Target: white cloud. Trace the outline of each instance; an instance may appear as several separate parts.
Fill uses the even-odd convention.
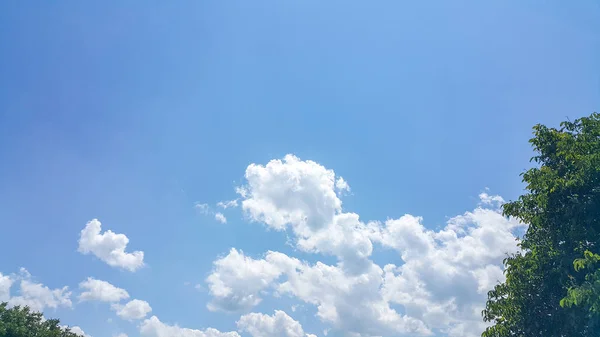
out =
[[[341,209],[341,202],[334,191],[335,179],[335,173],[312,161],[303,161],[292,155],[286,155],[283,160],[272,160],[266,165],[250,164],[246,170],[245,176],[248,185],[243,188],[247,196],[243,198],[242,205],[243,209],[249,216],[251,220],[262,222],[275,229],[282,230],[291,225],[295,233],[300,236],[306,236],[332,223],[334,217]]]
[[[215,261],[213,270],[206,280],[209,290],[209,294],[213,296],[213,300],[207,306],[210,311],[219,311],[234,312],[248,309],[260,303],[261,299],[259,293],[270,285],[272,281],[281,275],[282,271],[279,266],[268,260],[257,260],[244,256],[243,252],[231,249],[228,255]]]
[[[113,336],[116,337],[128,337],[128,335],[124,333],[120,333],[116,335]]]
[[[479,196],[481,203],[487,205],[494,205],[498,206],[502,205],[505,201],[501,196],[495,195],[490,195],[486,192],[482,192]]]
[[[81,232],[79,242],[79,252],[86,254],[91,253],[112,267],[118,267],[132,272],[143,266],[144,252],[140,251],[135,251],[131,253],[124,252],[130,240],[123,234],[117,234],[109,230],[101,234],[101,223],[96,218],[87,223],[85,227]]]
[[[148,319],[144,320],[140,326],[140,335],[144,337],[240,337],[237,332],[221,332],[215,329],[211,328],[204,330],[199,330],[186,328],[182,328],[176,325],[169,325],[162,322],[155,316],[153,316]]]
[[[61,326],[62,329],[67,329],[67,327],[70,331],[71,332],[76,334],[80,336],[87,337],[92,337],[84,332],[79,326],[70,326],[72,327],[66,326]]]
[[[4,275],[0,272],[0,302],[5,302],[9,300],[10,296],[10,290],[14,282],[14,280],[9,276]]]
[[[247,189],[243,186],[239,186],[235,188],[235,192],[241,196],[242,198],[246,198],[248,197],[248,193]]]
[[[0,272],[0,302],[8,302],[8,306],[29,306],[32,311],[40,312],[47,308],[55,309],[59,307],[71,307],[72,303],[70,298],[72,294],[67,287],[51,289],[41,283],[37,283],[31,280],[31,274],[24,268],[20,268],[19,273],[10,275],[4,275]],[[11,289],[15,284],[19,284],[18,292],[18,296],[11,296]]]
[[[117,287],[113,285],[108,282],[88,277],[88,280],[82,281],[79,285],[80,289],[86,290],[79,295],[80,301],[88,301],[117,302],[129,298],[129,294],[123,289]]]
[[[197,211],[201,214],[206,215],[214,215],[215,220],[223,224],[227,223],[227,220],[224,214],[220,212],[214,212],[208,204],[204,203],[196,203],[194,206]],[[234,200],[218,202],[216,206],[226,209],[230,207],[237,207],[237,199]]]
[[[223,224],[227,223],[227,219],[226,218],[222,213],[218,212],[215,215],[215,219],[219,222]]]
[[[208,204],[204,203],[196,203],[194,206],[195,209],[202,214],[207,214],[210,212],[210,208]]]
[[[339,192],[350,192],[350,187],[348,183],[342,178],[344,177],[340,177],[336,180],[335,187]]]
[[[276,230],[290,229],[294,235],[297,248],[307,252],[335,255],[339,263],[334,266],[318,263],[311,265],[280,253],[268,252],[263,259],[252,259],[233,249],[227,256],[216,261],[214,270],[207,280],[213,299],[208,308],[228,311],[247,310],[260,302],[261,297],[273,292],[277,295],[288,295],[315,306],[321,320],[344,332],[372,336],[377,335],[428,334],[440,332],[452,336],[478,336],[484,328],[480,313],[485,303],[486,292],[498,281],[502,281],[502,258],[518,249],[515,232],[524,228],[521,223],[502,217],[500,207],[504,199],[482,192],[479,207],[449,220],[441,231],[428,230],[422,225],[423,219],[409,214],[382,222],[363,223],[357,214],[344,212],[337,192],[350,186],[332,171],[312,161],[303,161],[289,154],[283,160],[273,160],[265,165],[251,164],[246,170],[247,184],[238,189],[243,210],[251,221],[261,222]],[[371,260],[373,243],[396,250],[404,262],[401,266],[389,265],[382,268]],[[402,315],[395,310],[395,306],[402,307]]]
[[[23,269],[26,272],[21,274],[27,278],[20,277],[19,296],[10,297],[8,301],[9,305],[14,306],[29,306],[32,311],[42,311],[46,308],[54,309],[60,307],[71,307],[72,303],[70,299],[71,293],[66,286],[62,288],[51,289],[40,283],[35,283],[29,279],[30,275]]]
[[[384,292],[389,301],[403,305],[409,315],[420,317],[430,326],[450,331],[460,331],[460,336],[478,336],[483,328],[480,313],[484,306],[486,293],[499,281],[503,281],[502,266],[501,262],[507,253],[513,253],[518,250],[516,238],[513,232],[523,226],[519,222],[504,218],[498,209],[477,208],[473,211],[450,219],[446,227],[438,232],[428,231],[417,221],[403,219],[411,224],[398,229],[396,220],[388,221],[382,232],[381,242],[399,251],[405,263],[399,267],[386,267],[386,285]],[[390,240],[386,235],[399,235],[409,239]]]
[[[313,161],[303,161],[292,155],[286,155],[283,160],[272,160],[265,165],[251,164],[246,170],[247,185],[243,187],[242,208],[251,220],[261,222],[277,230],[285,230],[289,226],[296,237],[297,248],[309,252],[331,254],[338,257],[345,268],[355,273],[365,269],[369,264],[368,257],[372,252],[372,244],[368,237],[363,233],[365,229],[356,213],[342,213],[342,203],[336,192],[336,179],[334,172]],[[347,186],[346,182],[338,179],[338,185]]]
[[[319,262],[313,266],[279,252],[268,252],[264,259],[257,260],[245,256],[233,248],[229,255],[215,262],[216,268],[208,279],[210,293],[213,297],[212,308],[228,311],[246,310],[258,304],[261,299],[258,295],[273,287],[278,294],[293,296],[305,302],[317,306],[319,317],[324,321],[332,324],[340,329],[370,335],[382,335],[400,332],[414,332],[427,334],[428,330],[418,320],[400,315],[390,307],[379,292],[383,279],[383,270],[372,263],[368,273],[353,276],[346,273],[339,267],[326,265]],[[281,275],[286,281],[277,283]]]
[[[303,337],[307,336],[304,331],[300,323],[293,319],[284,312],[276,310],[272,316],[260,313],[252,313],[244,315],[237,322],[238,329],[245,331],[254,337]]]
[[[415,334],[428,335],[429,331],[422,322],[417,319],[402,315],[391,308],[379,291],[383,284],[383,269],[372,263],[364,273],[354,275],[347,272],[342,268],[318,262],[314,265],[300,264],[286,272],[287,281],[277,284],[277,294],[287,294],[317,307],[317,315],[321,320],[330,324],[340,330],[370,336],[404,334]]]
[[[117,304],[113,304],[111,307],[116,313],[120,318],[131,321],[134,320],[139,320],[145,318],[149,312],[153,311],[148,302],[140,300],[134,299],[124,305]]]
[[[30,279],[31,277],[31,275],[27,269],[23,267],[20,267],[19,270],[18,276],[22,279]]]
[[[217,206],[222,208],[224,209],[237,207],[238,205],[238,199],[235,199],[227,201],[222,201],[217,203]]]
[[[305,332],[300,324],[281,310],[271,315],[247,312],[269,296],[293,298],[293,302],[316,310],[316,317],[325,324],[324,335],[374,336],[407,336],[442,335],[452,337],[477,337],[486,326],[481,317],[487,291],[504,278],[502,260],[506,254],[518,251],[515,233],[525,228],[521,223],[501,216],[502,198],[485,192],[480,194],[478,206],[473,210],[451,218],[441,230],[427,229],[423,218],[408,214],[391,220],[365,222],[356,214],[343,209],[340,196],[351,189],[345,180],[320,164],[288,155],[282,160],[272,160],[265,165],[251,164],[246,171],[246,184],[237,189],[241,206],[248,219],[264,224],[271,229],[289,232],[296,249],[309,253],[332,255],[338,260],[334,263],[306,262],[279,252],[268,251],[263,255],[251,257],[234,248],[215,261],[206,281],[211,299],[207,306],[210,311],[243,312],[236,324],[240,330],[253,336],[316,337]],[[117,303],[130,297],[127,292],[105,281],[89,278],[79,284],[81,290],[80,301],[96,300],[113,303],[111,307],[119,317],[128,320],[141,320],[140,335],[148,337],[239,337],[238,332],[221,332],[214,329],[196,330],[163,323],[155,316],[146,319],[152,309],[146,301],[135,300],[122,304]],[[10,305],[29,305],[34,310],[72,306],[68,288],[52,289],[32,281],[29,272],[23,268],[18,274],[0,275],[0,300],[8,300]],[[85,254],[93,254],[110,265],[133,271],[143,265],[143,252],[126,253],[128,237],[108,231],[103,233],[99,220],[91,220],[81,232],[79,251]],[[398,264],[378,265],[371,259],[374,245],[398,256]],[[225,215],[211,211],[207,204],[196,204],[199,211],[225,223]],[[237,207],[238,199],[217,203],[219,208]],[[11,297],[11,290],[18,285],[18,296]]]
[[[334,216],[331,224],[321,230],[309,234],[304,237],[297,240],[297,248],[308,252],[330,254],[338,257],[340,264],[344,269],[352,274],[359,274],[367,270],[371,263],[368,257],[372,254],[373,246],[367,234],[367,229],[365,225],[361,223],[357,214],[353,213],[341,213]]]

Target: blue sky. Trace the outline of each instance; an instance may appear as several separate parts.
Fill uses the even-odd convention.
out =
[[[418,331],[443,336],[476,334],[462,329],[474,319],[460,310],[470,311],[484,295],[475,288],[441,291],[459,278],[436,284],[412,254],[422,249],[443,254],[462,252],[467,240],[448,251],[438,245],[452,229],[463,239],[477,237],[477,229],[502,229],[495,237],[508,237],[521,227],[498,216],[496,194],[509,201],[522,192],[519,174],[529,166],[531,127],[538,122],[551,125],[598,111],[600,100],[600,6],[594,1],[454,1],[435,4],[422,2],[294,1],[68,2],[0,3],[0,106],[0,273],[13,284],[4,299],[40,302],[48,316],[55,316],[95,337],[119,335],[167,337],[149,318],[154,315],[164,324],[202,330],[238,331],[243,336],[289,336],[268,328],[298,322],[295,333],[340,336],[352,331],[362,335],[412,335]],[[83,254],[78,239],[86,224],[97,217],[103,229],[128,236],[125,252],[144,251],[143,267],[130,271],[119,261],[109,265],[100,253]],[[152,308],[145,321],[121,319],[111,300],[80,300],[82,282],[92,276],[129,292],[122,305],[133,299],[145,300]],[[319,260],[340,277],[338,284],[357,282],[357,274],[384,284],[344,295],[307,279],[285,289],[286,281],[315,272]],[[495,273],[500,258],[491,255],[489,262],[448,261],[447,267],[474,276],[473,283]],[[43,284],[51,289],[69,286],[71,306],[56,292],[42,300],[24,295],[23,284]],[[361,311],[384,307],[394,311],[398,322],[390,325]],[[353,307],[353,298],[374,306],[357,306],[355,315],[380,322],[364,327],[343,309]],[[285,266],[302,261],[295,273],[268,259],[268,250],[285,254]],[[426,283],[425,289],[392,288],[409,282],[409,274]],[[237,207],[219,209],[217,202],[238,199]],[[243,297],[263,300],[249,307],[238,302]],[[218,283],[239,297],[218,294]],[[436,307],[452,313],[451,317],[436,317]],[[341,220],[346,214],[359,214],[360,220]],[[216,211],[226,216],[226,224],[215,220]],[[465,235],[453,223],[469,224]],[[489,249],[514,250],[512,244]],[[396,271],[384,269],[385,264],[396,264]],[[350,190],[343,189],[339,177],[349,184]],[[348,241],[331,243],[345,234]],[[96,246],[97,252],[114,246]]]

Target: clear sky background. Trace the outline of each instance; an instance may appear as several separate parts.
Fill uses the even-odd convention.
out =
[[[254,182],[243,177],[248,166],[295,154],[301,161],[284,164],[284,170],[309,159],[319,164],[305,175],[318,174],[320,166],[333,170],[350,185],[350,192],[332,188],[343,204],[343,212],[356,212],[362,221],[397,219],[405,214],[423,217],[423,227],[439,232],[449,219],[486,203],[477,196],[484,192],[511,200],[523,192],[519,174],[529,166],[531,127],[537,123],[552,125],[600,110],[600,4],[594,0],[566,1],[456,1],[143,1],[5,1],[0,3],[0,273],[14,282],[6,298],[34,299],[18,282],[42,283],[52,289],[69,286],[72,304],[52,307],[50,299],[41,300],[47,316],[58,316],[95,337],[139,334],[144,321],[121,319],[106,301],[79,301],[79,283],[91,276],[127,290],[131,299],[146,300],[162,323],[196,329],[214,328],[250,336],[250,330],[235,322],[249,312],[271,315],[279,309],[301,324],[305,334],[340,336],[352,331],[364,334],[403,335],[397,327],[370,332],[343,321],[316,316],[319,305],[300,295],[274,296],[274,284],[253,294],[264,299],[259,305],[229,313],[206,308],[217,296],[205,278],[219,272],[213,261],[228,257],[232,247],[259,261],[271,249],[298,258],[313,266],[318,260],[332,266],[349,260],[321,245],[310,252],[297,248],[293,223],[285,233],[260,217],[282,210],[242,206],[242,200],[287,200],[296,190],[270,182],[273,193],[255,186],[245,198],[234,189]],[[130,239],[125,252],[144,251],[144,266],[134,272],[104,263],[100,257],[77,251],[80,232],[94,217],[102,221],[102,229],[124,234]],[[414,240],[407,236],[405,246],[374,238],[372,260],[382,268],[387,263],[403,266],[402,251]],[[450,321],[422,318],[396,301],[389,308],[421,320],[438,336],[448,335],[467,318],[458,314]],[[292,205],[311,220],[322,199]],[[215,203],[240,198],[239,206],[222,210]],[[253,281],[242,281],[235,284],[244,295]],[[222,212],[228,223],[217,222],[214,212]],[[207,202],[209,210],[194,206]],[[267,322],[254,325],[266,330]],[[147,335],[162,337],[157,330]],[[25,267],[31,276],[18,271]]]

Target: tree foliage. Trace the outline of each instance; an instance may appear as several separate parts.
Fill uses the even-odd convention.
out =
[[[600,252],[600,114],[595,113],[588,117],[562,123],[559,129],[538,125],[534,126],[534,136],[530,141],[536,153],[532,160],[538,164],[521,175],[526,185],[526,193],[516,200],[503,205],[504,216],[514,217],[530,226],[520,243],[521,252],[508,257],[504,260],[506,280],[488,293],[488,299],[483,314],[484,320],[493,324],[483,333],[483,337],[526,336],[554,336],[558,337],[599,336],[600,276],[598,269],[600,257],[592,252]]]
[[[60,327],[58,319],[54,319],[44,320],[42,314],[38,312],[33,312],[27,307],[16,306],[9,309],[7,303],[0,303],[0,337],[82,337],[67,329]]]
[[[584,254],[584,258],[576,259],[574,262],[574,268],[576,272],[586,272],[585,277],[585,281],[579,286],[570,287],[567,292],[567,296],[561,300],[560,305],[564,307],[582,306],[588,309],[592,314],[600,314],[600,255],[587,251]]]

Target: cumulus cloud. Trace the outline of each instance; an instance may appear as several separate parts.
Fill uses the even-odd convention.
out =
[[[283,160],[272,160],[265,165],[251,164],[246,170],[245,176],[247,183],[242,189],[242,207],[250,220],[263,223],[276,230],[284,230],[290,227],[296,238],[296,247],[304,251],[334,255],[339,258],[343,266],[356,273],[367,268],[369,264],[368,257],[372,252],[372,244],[368,237],[364,235],[364,227],[356,213],[342,213],[342,202],[336,192],[336,177],[334,172],[313,161],[303,161],[292,155],[286,155]],[[337,186],[348,187],[344,180],[337,179]]]
[[[278,252],[268,252],[263,259],[253,259],[234,249],[227,256],[216,261],[216,267],[207,280],[213,300],[208,308],[230,311],[247,310],[261,302],[260,295],[270,289],[278,295],[288,295],[317,306],[318,316],[324,321],[330,323],[340,329],[370,335],[385,335],[399,332],[428,334],[429,330],[419,320],[401,315],[391,308],[379,291],[383,281],[383,270],[372,263],[367,273],[355,275],[347,274],[342,267],[331,266],[318,262],[314,265],[310,265],[297,259]]]
[[[249,309],[261,302],[260,292],[270,286],[273,281],[281,275],[282,271],[276,260],[278,256],[269,253],[266,260],[258,259],[258,260],[245,256],[242,252],[235,249],[231,249],[228,255],[215,261],[213,270],[206,280],[208,284],[209,293],[213,298],[211,302],[207,306],[209,310],[214,311],[236,312]]]
[[[152,309],[148,302],[136,299],[134,299],[124,305],[117,304],[113,304],[111,307],[116,313],[120,318],[131,321],[134,320],[139,320],[145,318]]]
[[[317,318],[325,324],[323,335],[376,336],[415,336],[442,335],[450,337],[478,337],[485,327],[481,317],[487,291],[504,278],[502,260],[506,255],[518,251],[516,233],[525,229],[525,225],[501,215],[502,198],[484,191],[474,209],[450,218],[441,230],[433,230],[426,226],[424,218],[409,214],[383,221],[363,221],[358,214],[343,209],[342,195],[350,190],[349,184],[332,170],[312,161],[304,161],[291,154],[280,160],[273,160],[264,165],[251,163],[246,170],[244,185],[238,188],[239,199],[217,203],[222,210],[240,205],[250,222],[258,222],[270,229],[288,232],[295,249],[307,253],[333,255],[334,263],[308,262],[280,252],[268,251],[264,254],[249,256],[235,247],[216,259],[205,281],[211,298],[207,306],[210,311],[238,312],[241,316],[236,323],[239,331],[254,336],[317,337],[306,333],[300,324],[283,311],[276,311],[271,315],[250,311],[268,297],[288,297],[305,307],[314,308]],[[204,330],[185,328],[161,322],[156,316],[147,318],[152,309],[147,302],[135,299],[123,304],[118,303],[129,298],[128,292],[105,281],[89,277],[79,284],[81,291],[79,300],[108,302],[119,317],[129,321],[142,320],[139,326],[141,337],[240,337],[239,332],[223,332],[210,328]],[[67,287],[54,289],[33,281],[27,269],[21,269],[18,274],[0,275],[0,301],[8,301],[10,305],[27,305],[38,312],[48,308],[71,307],[71,293]],[[128,238],[124,235],[102,230],[99,220],[92,220],[83,228],[79,241],[79,252],[92,254],[112,266],[134,271],[143,266],[143,252],[126,253]],[[398,256],[396,264],[378,265],[372,257],[374,247]],[[226,222],[224,214],[212,212],[207,204],[197,204],[196,209],[205,214],[214,215],[217,221]]]
[[[92,254],[112,267],[118,267],[133,272],[143,266],[144,252],[140,251],[135,251],[131,253],[124,252],[130,240],[123,234],[117,234],[109,230],[101,234],[101,222],[95,218],[87,223],[85,227],[80,233],[79,246],[78,251],[84,254]]]
[[[315,264],[299,263],[292,269],[287,269],[285,281],[277,283],[277,293],[291,296],[317,307],[317,316],[323,321],[329,323],[339,330],[370,336],[402,334],[418,334],[427,335],[431,332],[420,320],[400,314],[389,305],[379,290],[383,285],[383,270],[378,266],[372,263],[365,272],[360,274],[352,274],[337,266],[332,266],[319,262]]]
[[[299,236],[305,236],[332,223],[335,214],[341,211],[341,202],[334,191],[335,181],[335,173],[312,161],[303,161],[292,155],[288,155],[282,160],[271,160],[267,165],[251,164],[246,170],[245,177],[248,183],[244,188],[242,207],[252,220],[262,222],[275,229],[284,230],[288,224]]]
[[[422,218],[408,214],[396,219],[364,223],[357,214],[344,211],[338,192],[350,189],[348,183],[329,169],[313,161],[303,161],[291,154],[280,160],[272,160],[265,165],[250,164],[245,172],[246,184],[237,189],[243,210],[251,221],[260,222],[273,229],[291,231],[297,248],[306,252],[328,254],[338,257],[338,265],[309,264],[276,252],[269,252],[262,258],[251,258],[232,248],[228,255],[217,260],[212,273],[207,279],[212,300],[208,307],[214,310],[234,311],[247,310],[257,305],[269,293],[291,296],[316,307],[318,317],[340,331],[369,336],[445,334],[449,336],[478,336],[485,327],[480,316],[487,290],[503,279],[502,260],[507,253],[515,253],[518,249],[515,232],[525,229],[523,225],[501,215],[500,206],[504,201],[501,197],[482,192],[479,204],[474,210],[451,218],[443,229],[436,231],[425,228]],[[374,244],[397,251],[403,263],[399,266],[391,264],[381,267],[371,260]],[[400,313],[393,308],[402,308]]]
[[[221,332],[215,329],[211,328],[204,330],[199,330],[186,328],[182,328],[176,325],[169,325],[162,322],[155,316],[153,316],[148,319],[144,320],[140,326],[140,335],[146,337],[241,337],[237,332]]]
[[[262,313],[252,313],[244,315],[238,320],[237,325],[239,330],[247,332],[254,337],[302,337],[309,336],[304,331],[300,323],[292,318],[282,311],[276,310],[274,314],[270,316]]]
[[[222,213],[218,212],[215,215],[215,219],[219,222],[223,224],[227,223],[227,219],[226,218]]]
[[[129,294],[123,289],[117,287],[113,285],[108,282],[88,277],[88,279],[84,281],[79,284],[79,288],[84,290],[86,290],[79,295],[79,301],[91,301],[114,302],[118,302],[124,299],[129,298]]]
[[[55,309],[59,307],[71,307],[72,303],[70,298],[72,294],[66,286],[62,288],[51,289],[41,283],[37,283],[31,280],[31,275],[23,267],[21,270],[20,276],[16,276],[13,281],[19,281],[19,295],[16,296],[4,295],[9,297],[8,300],[9,305],[14,306],[28,306],[33,311],[42,311],[47,308]]]
[[[5,302],[9,300],[10,296],[10,290],[14,282],[14,281],[10,276],[4,275],[0,272],[0,302]]]
[[[428,326],[444,331],[450,336],[478,336],[485,327],[481,319],[480,313],[483,308],[486,293],[498,282],[504,280],[501,261],[505,256],[518,250],[516,238],[512,233],[522,225],[515,221],[504,218],[497,209],[486,209],[478,207],[473,211],[450,219],[446,227],[438,232],[427,230],[421,223],[421,219],[406,215],[396,220],[388,220],[375,240],[398,251],[405,263],[398,267],[391,265],[385,266],[385,282],[381,292],[389,302],[402,305],[408,315],[421,318]]]

